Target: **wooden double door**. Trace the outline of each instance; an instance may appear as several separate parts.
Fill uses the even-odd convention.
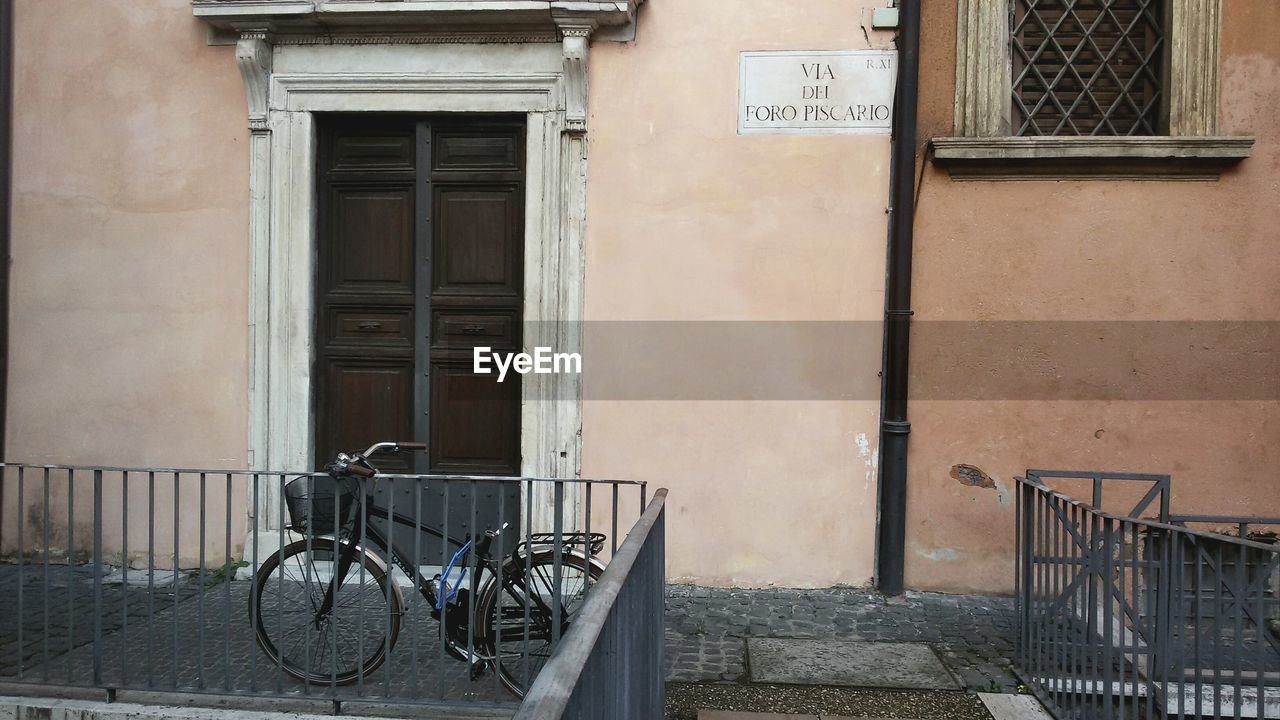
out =
[[[496,374],[473,374],[473,347],[487,346],[498,352],[518,352],[522,346],[525,138],[523,119],[465,116],[441,117],[362,115],[323,117],[319,123],[317,177],[316,365],[313,378],[317,463],[381,440],[410,440],[428,443],[429,452],[383,458],[378,466],[389,472],[517,476],[520,472],[520,377],[512,372],[499,384]]]

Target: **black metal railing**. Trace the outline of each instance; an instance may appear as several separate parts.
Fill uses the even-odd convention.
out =
[[[660,489],[625,541],[553,657],[533,685],[515,720],[594,720],[601,717],[617,720],[660,720],[664,715],[664,694],[665,503],[667,490]]]
[[[1018,666],[1031,690],[1060,718],[1097,719],[1175,717],[1280,718],[1280,547],[1267,534],[1248,535],[1247,528],[1269,525],[1271,519],[1169,515],[1167,476],[1033,471],[1018,480],[1016,589],[1019,621]],[[1128,487],[1145,482],[1153,483],[1132,511],[1117,513],[1103,511],[1102,486],[1115,482]],[[1049,486],[1085,480],[1093,485],[1092,502],[1081,502]],[[1240,528],[1240,537],[1186,527],[1199,521]]]
[[[511,713],[593,593],[627,530],[646,508],[643,482],[386,474],[347,485],[324,474],[0,464],[3,517],[0,524],[0,653],[0,685],[37,693],[78,688],[104,692],[109,700],[177,693],[196,703],[201,693],[240,698],[247,706],[264,697],[337,712],[350,703],[465,705]]]

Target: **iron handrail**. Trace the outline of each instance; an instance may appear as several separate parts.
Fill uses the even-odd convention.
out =
[[[1277,545],[1264,543],[1208,531],[1198,530],[1179,525],[1121,515],[1103,510],[1089,503],[1079,500],[1026,477],[1016,477],[1017,482],[1046,493],[1070,505],[1092,513],[1103,519],[1134,524],[1158,530],[1188,535],[1202,539],[1225,541],[1253,549],[1271,552],[1277,552]]]
[[[326,472],[319,470],[300,471],[192,468],[164,467],[124,467],[95,465],[43,464],[11,461],[0,463],[0,470],[7,468],[20,468],[42,470],[63,470],[83,472],[97,471],[115,473],[197,474],[242,476],[247,475],[303,477],[310,476],[316,477],[327,476]],[[606,478],[563,478],[536,476],[512,476],[412,473],[391,473],[379,472],[377,477],[387,479],[413,479],[515,483],[535,482],[540,483],[564,483],[577,484],[600,483],[643,487],[647,481],[629,480],[618,480]]]
[[[654,497],[610,562],[600,580],[593,588],[560,644],[531,687],[513,720],[560,720],[567,709],[586,666],[637,560],[662,516],[668,491],[664,488],[656,491]]]

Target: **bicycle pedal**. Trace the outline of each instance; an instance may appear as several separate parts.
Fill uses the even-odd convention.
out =
[[[472,663],[470,667],[470,680],[475,681],[481,678],[485,672],[487,664],[486,662],[481,661]]]

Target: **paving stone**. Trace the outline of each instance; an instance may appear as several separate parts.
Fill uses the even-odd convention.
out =
[[[698,713],[698,720],[818,720],[818,715],[784,715],[779,712],[737,712],[718,710],[704,710]]]
[[[995,720],[1051,720],[1052,716],[1048,713],[1034,696],[1001,694],[979,693],[979,697]]]
[[[927,642],[937,651],[946,665],[968,690],[1015,692],[1018,683],[1010,669],[1014,643],[1014,607],[1011,597],[959,596],[912,592],[900,599],[888,599],[874,592],[850,588],[734,590],[677,585],[668,588],[668,679],[701,682],[740,678],[744,675],[743,639],[749,637],[796,638],[841,641]],[[694,662],[681,643],[689,638],[698,654]],[[723,648],[723,656],[707,652],[705,648]],[[696,627],[696,633],[682,630],[686,626]],[[724,639],[737,641],[737,645],[723,643]]]
[[[904,643],[881,643],[770,639],[751,639],[746,646],[751,682],[854,687],[877,687],[924,690],[955,689],[958,685],[928,645]]]

